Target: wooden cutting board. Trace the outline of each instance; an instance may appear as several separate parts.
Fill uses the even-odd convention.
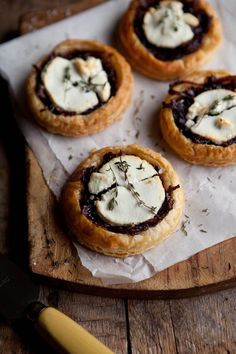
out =
[[[89,271],[83,267],[70,240],[64,232],[60,220],[60,216],[57,203],[52,193],[47,186],[37,161],[31,150],[27,146],[26,150],[27,160],[27,192],[28,214],[29,265],[32,272],[64,286],[81,292],[105,296],[144,298],[169,298],[189,296],[227,288],[236,284],[236,238],[232,239],[208,249],[192,257],[186,261],[182,262],[167,269],[147,280],[133,284],[109,286],[104,286],[100,280],[93,277]],[[21,33],[26,33],[49,24],[99,3],[104,0],[84,0],[79,3],[55,9],[44,11],[35,11],[23,16],[20,23]]]

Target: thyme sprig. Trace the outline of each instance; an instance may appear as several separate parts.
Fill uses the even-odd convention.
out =
[[[212,104],[210,107],[208,114],[212,116],[218,115],[222,113],[224,111],[219,112],[218,110],[217,112],[217,109],[219,106],[221,102],[221,100],[220,99],[216,99]],[[228,95],[223,98],[222,97],[222,101],[230,101],[234,99],[234,96],[232,95]],[[230,107],[226,109],[230,109],[236,106],[235,105],[235,104]]]
[[[91,78],[92,80],[91,76],[88,80],[88,82],[82,80],[74,82],[74,83],[71,84],[74,86],[81,86],[79,87],[83,89],[87,92],[93,90],[91,91],[95,91],[98,87],[102,87],[104,88],[106,84],[106,82],[103,84],[95,84],[91,82]]]
[[[120,171],[123,172],[125,180],[127,183],[127,187],[133,195],[137,201],[139,206],[143,206],[144,207],[154,214],[156,214],[156,207],[152,206],[148,206],[141,198],[139,193],[136,191],[134,186],[130,181],[127,174],[128,170],[130,166],[126,161],[122,160],[122,158],[120,155],[120,161],[116,162],[115,164]]]
[[[206,114],[210,116],[217,116],[226,110],[232,109],[232,108],[236,107],[236,104],[233,104],[229,107],[220,111],[217,111],[217,109],[222,101],[230,101],[234,99],[234,96],[232,95],[227,95],[220,100],[220,99],[217,99],[214,101],[213,102],[209,108],[208,113],[207,110],[204,110],[201,115],[197,117],[197,121],[196,122],[195,127],[198,127],[202,121],[205,117]]]
[[[81,80],[72,82],[71,77],[71,71],[69,66],[68,66],[64,68],[64,73],[62,81],[67,84],[69,83],[72,86],[68,87],[67,87],[66,91],[70,90],[73,87],[79,87],[83,90],[87,92],[91,91],[97,91],[95,90],[99,87],[103,87],[104,88],[106,84],[106,82],[103,84],[96,84],[91,82],[91,80],[94,78],[89,76],[88,81]]]
[[[108,206],[109,210],[113,210],[116,204],[117,206],[118,204],[118,203],[116,199],[117,199],[118,195],[118,182],[113,169],[111,166],[112,165],[108,165],[111,167],[106,171],[111,171],[113,175],[113,181],[115,184],[115,189],[113,198],[112,198],[108,204]]]

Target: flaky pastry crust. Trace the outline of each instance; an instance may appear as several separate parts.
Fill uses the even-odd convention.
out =
[[[93,166],[97,167],[101,165],[105,154],[110,152],[118,154],[121,150],[126,154],[136,155],[155,166],[159,166],[163,171],[162,177],[164,188],[167,190],[169,186],[176,186],[180,184],[178,176],[168,161],[158,153],[138,145],[130,145],[126,146],[106,147],[100,150],[93,152],[85,161],[80,164],[64,187],[61,196],[61,205],[65,218],[67,226],[69,230],[77,241],[88,248],[103,254],[121,258],[139,254],[157,245],[175,231],[181,217],[184,206],[184,193],[182,187],[174,190],[172,195],[174,202],[173,208],[168,213],[157,225],[146,230],[134,236],[126,234],[112,232],[94,223],[82,213],[80,201],[84,188],[81,178],[84,169]]]
[[[193,164],[196,164],[210,166],[224,166],[236,163],[236,143],[225,147],[211,144],[199,144],[194,142],[190,139],[183,135],[175,123],[171,108],[162,108],[160,114],[160,126],[163,137],[173,150],[181,157],[185,160]],[[219,78],[231,75],[229,72],[223,70],[213,71],[197,71],[184,78],[184,80],[192,82],[203,83],[207,77],[212,76]],[[176,86],[176,90],[183,91],[190,85],[183,83]],[[167,103],[174,99],[177,96],[168,94],[164,101]]]
[[[111,47],[96,41],[80,40],[74,40],[70,39],[62,42],[53,49],[53,52],[41,59],[34,67],[27,81],[26,88],[26,94],[29,107],[33,117],[43,128],[52,133],[68,136],[78,137],[96,133],[101,131],[115,122],[121,119],[123,113],[127,108],[131,100],[133,85],[133,80],[130,67],[126,61],[116,50]],[[116,73],[116,94],[101,106],[87,114],[79,114],[71,115],[55,114],[48,109],[41,100],[36,93],[37,69],[53,54],[59,55],[65,53],[76,50],[87,51],[94,51],[100,53],[105,60],[107,60]]]
[[[220,44],[222,39],[222,30],[220,21],[215,11],[209,3],[205,0],[198,0],[198,6],[208,14],[212,18],[209,30],[204,36],[203,40],[199,48],[194,52],[185,56],[180,59],[168,61],[163,61],[158,59],[151,53],[148,50],[142,43],[135,32],[133,24],[135,16],[140,0],[132,0],[132,1],[128,10],[122,19],[119,28],[119,37],[122,48],[128,60],[135,69],[144,75],[153,79],[167,81],[181,78],[181,77],[190,73],[200,66],[208,62]]]

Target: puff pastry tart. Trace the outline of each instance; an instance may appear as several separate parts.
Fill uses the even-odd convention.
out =
[[[220,22],[214,10],[206,0],[132,0],[129,8],[122,20],[119,27],[119,35],[121,44],[124,52],[132,65],[141,73],[151,78],[161,80],[168,80],[177,79],[193,71],[197,67],[207,62],[221,42],[222,32]]]
[[[26,89],[29,106],[34,119],[49,132],[69,136],[80,136],[87,135],[101,131],[111,124],[120,119],[122,114],[129,105],[131,98],[133,82],[131,71],[129,65],[123,57],[114,49],[106,45],[95,41],[79,40],[66,40],[55,47],[53,51],[36,63],[28,80]]]
[[[200,71],[192,74],[181,81],[175,83],[170,86],[169,94],[166,98],[161,111],[160,126],[164,138],[174,151],[187,161],[194,164],[199,164],[213,166],[221,166],[236,163],[236,77],[225,71]]]
[[[80,164],[64,187],[61,198],[61,203],[69,230],[79,243],[91,249],[109,256],[124,257],[139,254],[153,247],[166,238],[175,230],[180,220],[184,204],[184,194],[177,175],[168,161],[159,154],[149,149],[136,145],[107,147],[92,153],[85,161]]]

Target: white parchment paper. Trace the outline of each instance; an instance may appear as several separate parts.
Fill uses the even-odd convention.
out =
[[[157,127],[158,113],[161,103],[168,89],[168,83],[161,83],[150,80],[134,72],[135,88],[133,102],[121,122],[115,124],[99,134],[79,139],[62,137],[46,133],[28,120],[25,110],[24,87],[25,80],[35,62],[43,55],[48,52],[59,42],[67,38],[95,39],[116,46],[114,35],[117,23],[129,4],[129,0],[114,0],[28,35],[18,38],[0,46],[0,65],[1,73],[8,79],[16,104],[16,116],[21,129],[28,143],[33,150],[42,168],[46,181],[55,194],[59,196],[61,188],[68,176],[92,149],[112,145],[138,143],[159,151],[169,159],[179,174],[186,193],[186,211],[179,229],[176,233],[156,248],[141,255],[122,260],[105,256],[89,251],[78,245],[76,247],[83,265],[89,269],[95,277],[101,278],[104,283],[109,284],[136,282],[150,277],[157,272],[185,259],[206,248],[230,238],[236,234],[236,186],[235,177],[236,167],[214,168],[209,167],[193,166],[184,162],[169,151],[159,136]],[[236,0],[211,0],[222,20],[225,38],[222,46],[211,63],[206,68],[225,69],[235,73],[236,43],[234,36],[236,29],[236,25],[234,17],[236,13]]]

